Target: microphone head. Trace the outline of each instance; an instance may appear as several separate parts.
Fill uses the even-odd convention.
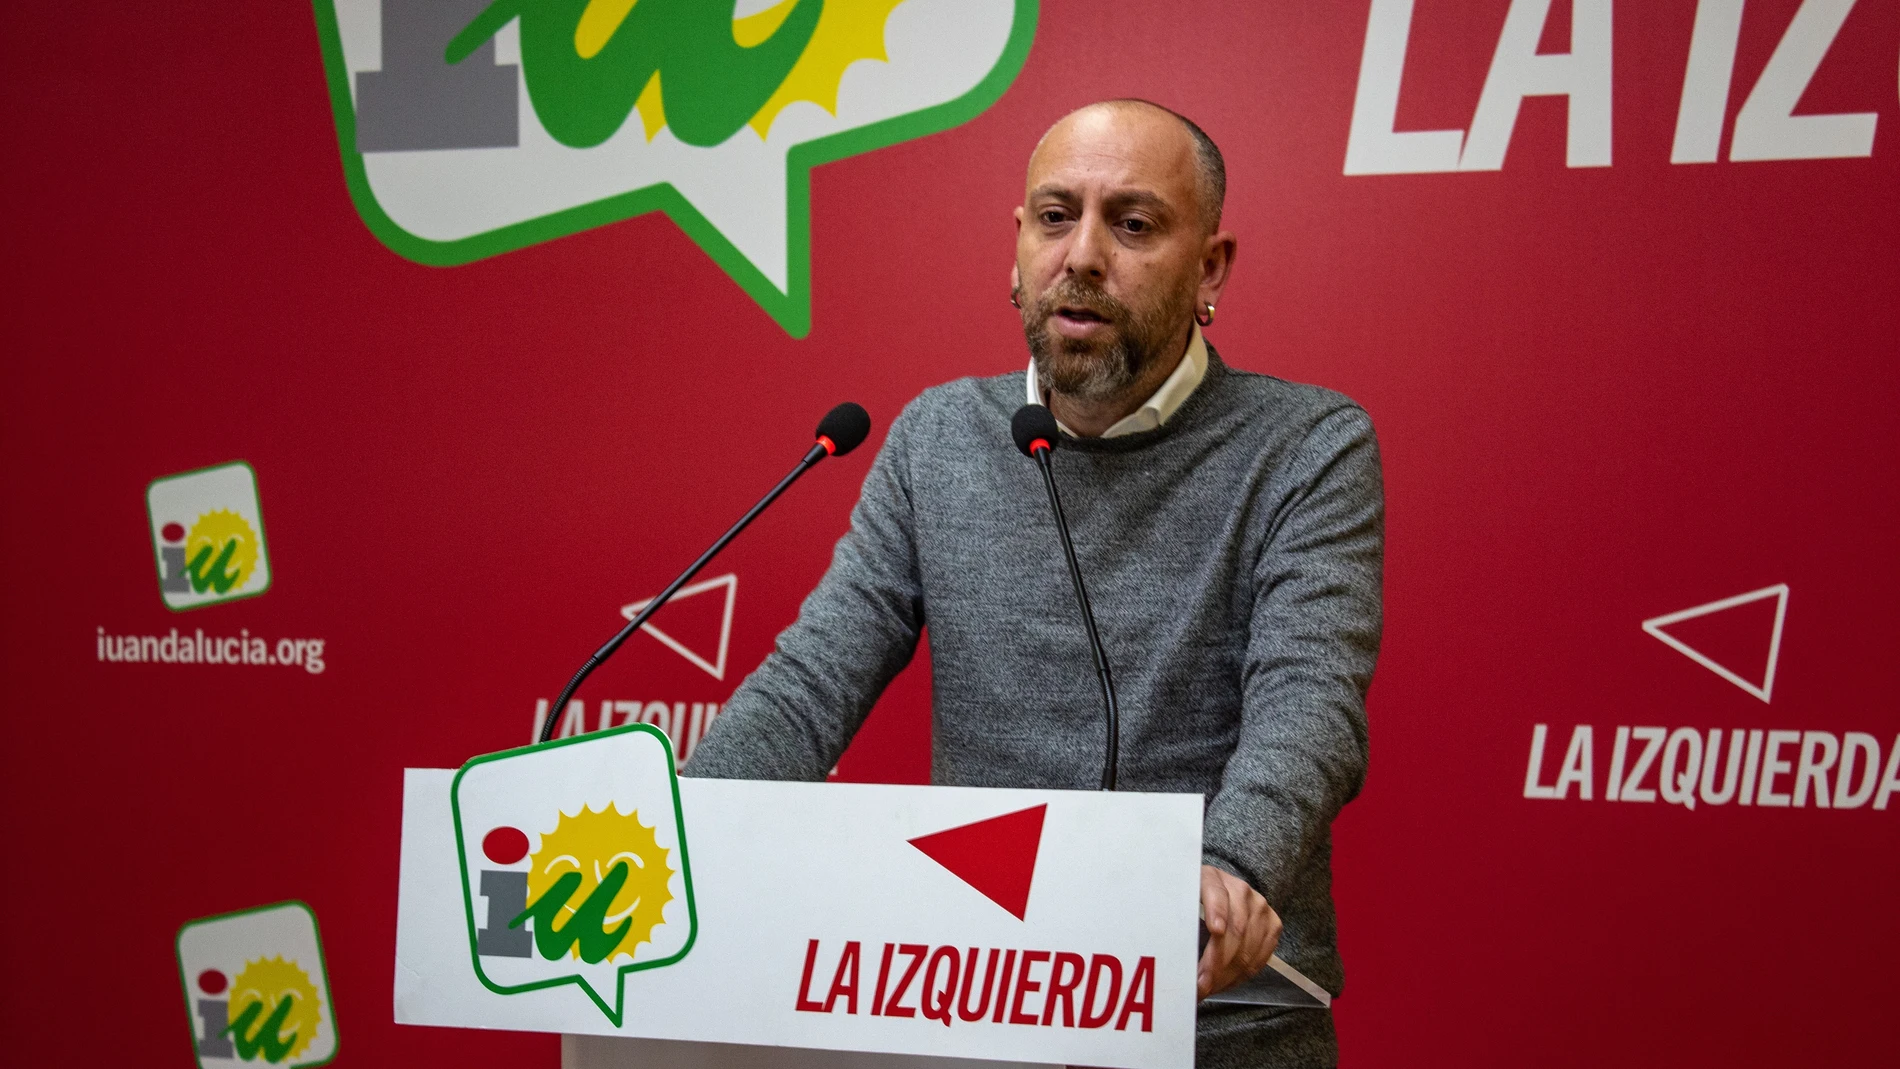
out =
[[[847,454],[863,443],[868,436],[872,426],[870,417],[864,408],[856,403],[846,402],[835,407],[826,414],[816,429],[815,435],[830,455],[839,456]]]
[[[1060,438],[1057,420],[1046,406],[1038,404],[1025,404],[1016,411],[1011,421],[1011,432],[1017,448],[1027,456],[1033,456],[1033,443],[1040,442],[1047,448],[1053,450]]]

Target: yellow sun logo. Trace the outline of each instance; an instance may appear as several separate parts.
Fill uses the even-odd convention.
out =
[[[249,962],[232,982],[229,1015],[240,1051],[247,1047],[265,1054],[267,1061],[278,1062],[296,1058],[314,1041],[320,1018],[318,994],[308,975],[293,961],[272,957]]]
[[[570,886],[565,902],[553,915],[564,926],[576,923],[575,915],[620,864],[627,869],[625,881],[605,906],[602,928],[610,932],[626,920],[631,923],[601,961],[623,954],[631,958],[640,943],[649,942],[652,930],[664,923],[663,908],[673,899],[668,884],[673,872],[668,859],[669,851],[658,844],[654,829],[641,823],[638,812],[623,815],[611,805],[598,812],[583,808],[577,815],[560,814],[555,829],[541,836],[539,847],[531,856],[532,867],[528,879],[528,900],[536,903],[568,875],[579,874],[579,887]],[[576,943],[568,953],[581,957],[582,947]]]
[[[764,139],[778,114],[798,99],[813,102],[835,115],[839,88],[847,68],[859,60],[888,61],[884,45],[884,26],[891,12],[903,0],[826,0],[807,47],[778,88],[748,123]],[[592,0],[577,31],[576,45],[583,57],[596,52],[634,5],[628,0]],[[799,0],[786,0],[769,8],[733,21],[733,37],[740,46],[752,49],[771,38],[786,20]],[[666,124],[660,75],[655,73],[635,102],[646,137],[650,142]]]
[[[217,509],[201,515],[188,531],[185,546],[186,567],[192,573],[194,588],[200,593],[212,588],[219,593],[243,587],[249,579],[258,559],[258,538],[243,516],[227,510]]]

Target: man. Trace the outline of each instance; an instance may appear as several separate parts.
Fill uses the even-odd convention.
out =
[[[1379,643],[1384,508],[1376,444],[1368,416],[1342,395],[1228,368],[1202,337],[1235,260],[1236,238],[1219,227],[1226,174],[1217,148],[1194,123],[1146,101],[1110,101],[1081,109],[1052,126],[1031,157],[1011,283],[1033,359],[1026,374],[962,380],[925,391],[892,425],[828,572],[771,654],[735,693],[685,771],[698,776],[823,779],[928,626],[933,676],[933,781],[946,784],[1083,789],[1097,786],[1104,744],[1100,698],[1038,472],[1011,444],[1009,417],[1027,399],[1047,402],[1067,435],[1052,459],[1121,698],[1120,789],[1201,793],[1207,799],[1201,893],[1210,940],[1199,967],[1203,995],[1254,973],[1274,950],[1333,993],[1342,985],[1330,889],[1330,820],[1361,786],[1367,754],[1366,695]],[[1198,1028],[1198,1066],[1332,1066],[1338,1057],[1329,1013],[1202,1004]]]

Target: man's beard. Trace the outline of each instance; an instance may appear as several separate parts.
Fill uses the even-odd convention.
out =
[[[1101,290],[1070,276],[1057,283],[1023,308],[1024,335],[1036,364],[1040,388],[1046,393],[1052,390],[1082,401],[1097,402],[1121,397],[1160,358],[1179,330],[1165,311],[1171,305],[1185,306],[1187,297],[1136,311]],[[1057,308],[1065,306],[1087,309],[1106,320],[1113,332],[1108,341],[1068,339],[1048,325]]]

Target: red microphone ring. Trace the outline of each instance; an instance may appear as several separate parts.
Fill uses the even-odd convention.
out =
[[[1032,454],[1038,450],[1047,451],[1051,450],[1051,444],[1045,439],[1037,438],[1030,441],[1030,450]]]
[[[835,443],[829,436],[823,435],[819,435],[816,440],[818,444],[822,446],[828,455],[835,455],[837,448]]]

